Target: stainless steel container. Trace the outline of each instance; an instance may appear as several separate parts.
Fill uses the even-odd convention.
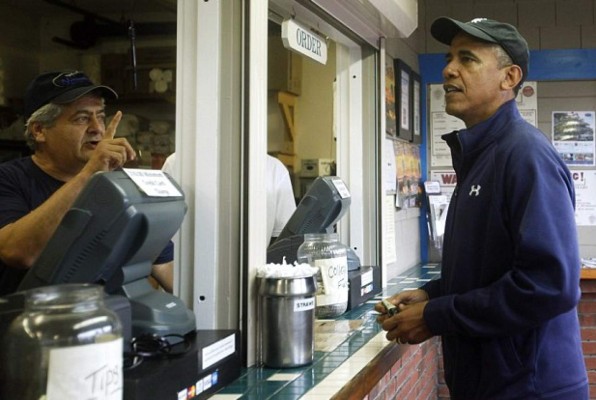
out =
[[[316,285],[314,276],[309,277],[289,278],[258,278],[259,292],[259,308],[261,351],[262,360],[265,366],[275,368],[286,368],[302,366],[312,363],[314,350],[314,318]]]

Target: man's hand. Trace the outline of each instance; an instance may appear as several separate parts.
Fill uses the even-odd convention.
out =
[[[415,290],[407,290],[399,293],[386,300],[387,301],[398,307],[398,310],[401,310],[401,306],[410,304],[414,304],[420,302],[428,300],[428,294],[424,291],[420,289]],[[389,317],[386,313],[386,308],[381,301],[375,305],[375,310],[381,314],[377,319],[378,323],[383,323],[385,319]]]
[[[399,343],[406,343],[415,344],[423,342],[433,336],[426,325],[423,316],[424,309],[428,301],[428,294],[424,291],[419,289],[401,292],[387,300],[398,307],[399,312],[393,316],[386,314],[386,307],[381,303],[375,304],[375,310],[382,314],[376,319],[382,324],[382,328],[388,332],[386,336],[388,340],[395,340]]]
[[[173,293],[173,261],[171,261],[163,264],[154,264],[152,268],[151,275],[167,293]]]
[[[116,133],[117,129],[118,126],[121,120],[123,115],[121,111],[117,111],[116,113],[106,128],[104,138],[113,139]]]
[[[104,139],[99,142],[91,157],[83,169],[84,175],[90,175],[100,171],[110,171],[122,167],[127,161],[136,159],[136,154],[133,148],[125,138],[114,138],[117,127],[122,117],[122,112],[118,111],[115,115],[106,129]]]
[[[428,328],[423,317],[424,309],[428,301],[424,301],[410,305],[399,305],[400,311],[392,317],[385,319],[381,326],[387,333],[386,338],[389,340],[395,340],[400,343],[418,344],[432,337],[433,335]]]

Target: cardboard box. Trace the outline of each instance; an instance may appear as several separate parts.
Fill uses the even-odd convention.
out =
[[[372,298],[382,291],[381,285],[380,266],[361,266],[358,270],[348,271],[349,285],[348,310],[355,308]]]
[[[309,177],[328,176],[335,175],[335,163],[333,159],[326,159],[321,158],[317,159],[303,159],[301,163],[301,168],[300,177]]]

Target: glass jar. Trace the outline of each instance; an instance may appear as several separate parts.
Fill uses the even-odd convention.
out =
[[[0,364],[1,387],[0,398],[25,400],[54,399],[67,400],[82,399],[121,400],[123,395],[122,356],[123,349],[121,324],[116,314],[105,307],[102,287],[98,285],[76,284],[64,284],[33,289],[25,292],[25,304],[23,313],[14,319],[3,336]]]
[[[328,234],[305,234],[304,243],[298,248],[297,257],[299,262],[308,264],[318,269],[316,274],[317,288],[315,316],[319,318],[331,318],[339,316],[346,311],[348,303],[348,267],[346,246],[339,241],[339,235],[335,233]]]

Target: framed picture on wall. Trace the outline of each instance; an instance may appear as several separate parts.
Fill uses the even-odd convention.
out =
[[[396,109],[397,131],[397,136],[398,138],[410,141],[412,140],[411,105],[411,68],[401,60],[396,59],[394,64],[395,68],[396,96]]]
[[[385,96],[386,134],[395,137],[397,132],[396,114],[395,87],[395,80],[394,59],[387,55],[385,61]]]
[[[411,84],[411,97],[410,95],[411,104],[410,108],[411,112],[412,140],[413,143],[418,144],[422,143],[422,138],[421,125],[422,121],[421,114],[421,82],[420,75],[413,71],[412,70],[410,74]]]

